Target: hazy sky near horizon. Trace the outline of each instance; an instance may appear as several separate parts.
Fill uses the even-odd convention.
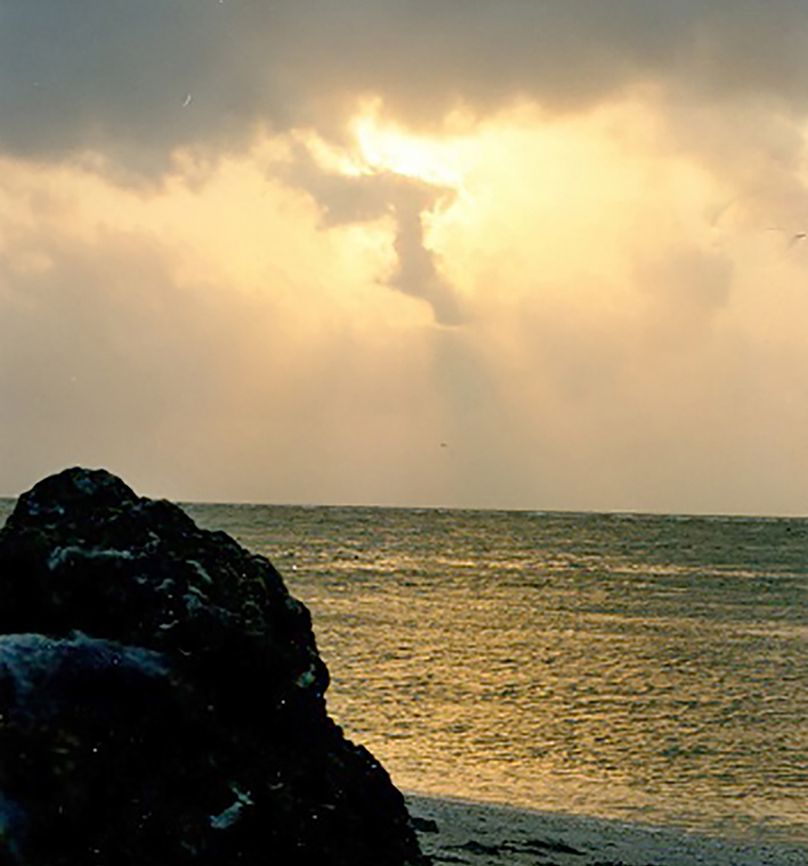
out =
[[[144,494],[185,499],[777,514],[808,510],[808,0],[86,0],[0,0],[0,494],[13,495],[66,465],[106,466]]]

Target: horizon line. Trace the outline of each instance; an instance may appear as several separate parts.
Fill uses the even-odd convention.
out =
[[[697,519],[760,520],[808,520],[808,511],[803,513],[795,512],[772,513],[704,511],[669,511],[649,509],[617,508],[564,508],[517,506],[436,505],[410,504],[331,502],[266,502],[250,500],[211,500],[176,498],[156,495],[146,495],[142,498],[170,501],[183,506],[298,508],[309,509],[367,509],[447,512],[451,511],[489,513],[501,513],[543,515],[561,515],[631,517],[667,517]],[[21,494],[0,494],[0,502],[15,502]]]

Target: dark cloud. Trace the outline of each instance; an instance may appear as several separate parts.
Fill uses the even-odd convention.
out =
[[[441,274],[434,254],[425,245],[423,215],[451,201],[455,195],[453,191],[412,178],[389,172],[353,175],[340,174],[325,170],[317,164],[304,147],[295,149],[294,159],[280,168],[280,175],[286,182],[311,194],[322,210],[324,225],[333,226],[367,223],[390,217],[395,225],[394,249],[397,259],[396,271],[387,279],[387,285],[430,304],[436,323],[448,326],[462,324],[464,316],[456,290]]]
[[[804,107],[808,90],[804,67],[808,37],[808,11],[804,0],[676,0],[564,0],[339,0],[138,0],[39,0],[0,0],[0,145],[11,153],[48,158],[89,147],[107,152],[142,170],[158,170],[174,147],[190,144],[217,147],[237,144],[259,123],[281,130],[304,124],[337,135],[359,95],[378,94],[392,111],[414,123],[438,122],[449,108],[461,104],[483,113],[517,97],[528,97],[552,111],[585,106],[630,85],[656,82],[709,99],[767,95]]]
[[[395,208],[397,230],[394,246],[398,259],[398,266],[389,283],[404,293],[425,299],[432,308],[437,323],[444,325],[457,325],[463,323],[464,317],[459,300],[452,286],[442,277],[436,264],[435,257],[425,246],[421,211],[416,207],[400,204]]]

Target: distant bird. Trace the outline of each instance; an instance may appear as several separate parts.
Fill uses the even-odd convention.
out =
[[[441,442],[440,445],[441,448],[447,448],[448,446],[446,442]]]
[[[803,231],[793,232],[787,229],[775,226],[769,226],[764,230],[778,232],[789,236],[788,237],[787,248],[790,248],[799,242],[808,238],[808,231]]]
[[[191,93],[187,93],[182,103],[182,107],[185,108],[189,106],[191,104],[192,100],[192,95]]]

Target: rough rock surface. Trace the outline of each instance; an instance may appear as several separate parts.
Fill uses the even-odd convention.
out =
[[[279,574],[265,558],[249,553],[224,533],[203,531],[176,505],[138,497],[119,479],[102,470],[70,469],[42,481],[21,497],[0,535],[0,824],[0,866],[113,866],[216,866],[274,864],[281,866],[400,866],[424,863],[403,799],[370,752],[347,741],[327,715],[324,698],[329,676],[317,653],[308,610],[289,595]]]

